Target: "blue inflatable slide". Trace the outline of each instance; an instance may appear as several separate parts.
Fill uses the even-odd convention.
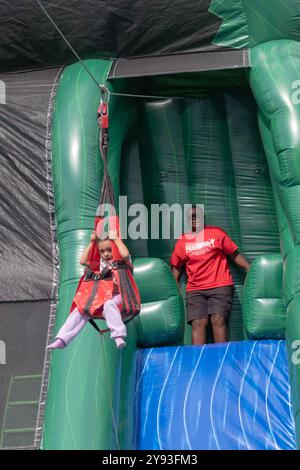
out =
[[[287,355],[285,341],[269,341],[247,341],[197,346],[167,347],[141,350],[138,354],[138,365],[135,398],[136,414],[135,437],[135,449],[178,450],[291,450],[296,448],[294,423],[291,410]]]

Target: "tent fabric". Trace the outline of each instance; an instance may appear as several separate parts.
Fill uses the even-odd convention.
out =
[[[141,0],[106,0],[99,2],[91,0],[70,0],[66,2],[52,2],[45,0],[41,2],[77,52],[83,58],[100,57],[107,58],[215,49],[219,46],[211,44],[223,20],[208,11],[211,0],[183,3],[178,1],[170,3],[165,0],[156,0],[146,3]],[[35,1],[31,2],[3,0],[0,5],[0,35],[2,39],[0,47],[0,69],[5,70],[31,66],[42,66],[74,62],[73,54]]]
[[[1,83],[5,84],[5,102],[0,105],[1,130],[0,135],[0,288],[0,337],[5,353],[0,371],[0,448],[39,448],[40,444],[43,415],[42,411],[47,385],[49,357],[45,355],[45,347],[53,327],[58,281],[58,272],[59,266],[55,234],[50,162],[51,158],[51,120],[54,98],[61,71],[60,67],[39,71],[30,71],[0,75]]]
[[[5,85],[6,102],[0,105],[1,130],[0,135],[0,191],[1,195],[0,208],[0,301],[24,301],[53,298],[54,265],[53,260],[53,228],[50,203],[51,195],[51,174],[49,170],[49,139],[51,112],[51,103],[61,69],[54,68],[45,70],[5,74],[0,74],[0,79]]]

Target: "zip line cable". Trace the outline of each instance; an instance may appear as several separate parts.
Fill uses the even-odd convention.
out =
[[[76,51],[72,46],[68,40],[59,27],[50,15],[42,4],[40,0],[36,0],[37,3],[41,9],[55,28],[65,42],[78,60],[85,69],[91,78],[96,84],[98,89],[100,89],[100,85],[99,84],[94,76],[82,60]]]
[[[99,84],[93,75],[81,59],[75,50],[56,24],[39,0],[36,1],[49,20],[50,21],[76,57],[80,62],[83,66],[86,71],[92,79],[96,84],[98,89],[102,95],[108,90],[106,88]],[[106,354],[104,345],[102,341],[103,338],[101,334],[100,342],[103,349],[103,359],[105,370],[106,380],[104,380],[106,383],[108,391],[108,397],[113,424],[114,434],[115,434],[116,444],[119,451],[120,449],[120,445],[118,437],[118,432],[113,407],[111,392],[108,381],[108,371]]]
[[[100,90],[103,94],[103,85],[99,84],[95,77],[86,65],[77,52],[73,47],[60,28],[51,16],[43,5],[40,0],[36,0],[36,2],[39,6],[45,15],[57,31],[74,55],[84,68],[90,77],[97,86],[98,90]],[[185,97],[171,96],[159,96],[140,94],[126,93],[110,92],[105,86],[108,95],[126,97],[138,98],[157,99],[185,99]]]

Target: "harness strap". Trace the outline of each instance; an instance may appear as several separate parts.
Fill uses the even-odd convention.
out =
[[[124,261],[122,260],[115,260],[109,263],[114,270],[119,269],[129,269],[132,273],[133,271],[133,267]]]
[[[96,273],[88,267],[86,267],[85,270],[85,276],[84,281],[94,280],[93,281],[103,280],[111,277],[112,275],[111,269],[109,267],[105,267],[100,273]]]
[[[101,335],[111,330],[107,329],[109,328],[101,330],[93,319],[90,319],[89,321],[91,325],[95,328],[97,332],[101,334]]]

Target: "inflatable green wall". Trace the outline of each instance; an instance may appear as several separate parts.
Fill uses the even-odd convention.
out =
[[[162,98],[110,97],[110,142],[109,165],[116,196],[127,195],[128,204],[143,203],[148,207],[154,203],[200,203],[205,205],[206,223],[223,227],[250,262],[263,255],[274,255],[281,310],[280,335],[284,334],[282,311],[286,321],[286,335],[289,351],[293,409],[299,446],[300,432],[300,367],[291,360],[295,342],[300,338],[299,293],[300,187],[300,109],[295,93],[300,72],[300,44],[291,38],[277,16],[267,19],[267,14],[256,16],[253,3],[244,7],[243,14],[251,39],[249,82],[226,87],[216,86],[214,91],[204,91],[200,78],[191,98],[188,87],[192,76],[182,75],[176,89],[176,96],[170,96],[168,77],[148,81],[150,95],[152,83],[161,90]],[[103,449],[130,448],[132,444],[133,414],[133,388],[135,376],[135,347],[180,344],[183,340],[184,307],[182,299],[166,264],[175,242],[171,240],[128,240],[128,245],[135,260],[136,277],[142,294],[143,310],[140,317],[128,325],[128,347],[122,352],[116,351],[108,338],[99,338],[94,330],[87,328],[65,352],[53,352],[43,442],[43,449]],[[83,246],[87,243],[98,201],[102,170],[98,150],[98,131],[95,117],[100,94],[78,63],[65,69],[56,99],[52,143],[56,219],[61,265],[59,300],[56,325],[56,331],[65,319],[81,272],[78,263]],[[242,318],[243,272],[232,265],[235,287],[234,303],[229,326],[230,340],[244,339],[245,335]],[[111,63],[95,59],[86,62],[101,84],[105,82]],[[225,20],[219,33],[220,43],[235,45]],[[127,81],[107,83],[111,90],[126,91]],[[210,8],[216,15],[220,4],[215,0]],[[216,71],[215,80],[219,84],[220,76]],[[135,81],[137,94],[141,84]],[[147,286],[157,281],[156,288]],[[264,337],[259,326],[257,334]],[[260,8],[255,1],[256,14]],[[236,41],[235,46],[240,47],[242,42]],[[281,272],[280,257],[284,265]],[[238,2],[240,8],[246,3]]]

